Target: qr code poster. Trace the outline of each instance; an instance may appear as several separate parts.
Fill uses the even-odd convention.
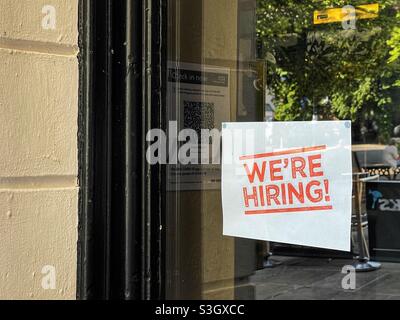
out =
[[[226,123],[223,129],[222,192],[224,234],[231,236],[345,251],[350,251],[352,192],[351,121],[328,121],[319,122]],[[240,146],[237,136],[241,133],[247,137]]]
[[[176,132],[168,132],[169,137],[178,135],[182,130],[189,129],[194,131],[198,137],[199,145],[198,163],[180,164],[168,164],[167,169],[169,191],[182,190],[219,190],[221,186],[221,179],[220,160],[217,164],[213,158],[212,140],[207,148],[201,139],[203,130],[211,131],[216,129],[221,132],[222,122],[230,121],[231,107],[230,69],[216,66],[177,62],[170,62],[168,68],[168,88],[167,92],[168,108],[168,122],[177,121]],[[209,159],[208,161],[204,161],[204,149],[208,148]]]

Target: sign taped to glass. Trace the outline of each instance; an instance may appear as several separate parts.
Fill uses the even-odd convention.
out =
[[[351,209],[352,193],[351,130],[351,123],[347,121],[331,121],[325,122],[225,123],[222,133],[223,142],[222,177],[222,193],[225,235],[346,251],[350,251]],[[236,136],[241,132],[247,137],[254,137],[253,142],[243,138],[241,146]]]

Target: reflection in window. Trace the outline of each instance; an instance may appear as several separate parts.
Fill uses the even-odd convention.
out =
[[[353,123],[353,143],[364,145],[356,147],[357,160],[361,167],[387,176],[388,173],[397,174],[396,148],[398,143],[400,119],[399,81],[400,31],[399,25],[400,15],[398,1],[381,1],[365,5],[365,1],[353,1],[351,6],[343,7],[343,1],[279,1],[259,0],[257,10],[257,33],[260,46],[259,54],[267,63],[267,86],[275,120],[280,121],[351,119]],[[328,20],[323,24],[322,19]]]

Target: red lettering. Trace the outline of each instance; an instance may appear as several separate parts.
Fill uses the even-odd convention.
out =
[[[322,165],[321,162],[316,162],[317,160],[321,161],[321,154],[319,154],[317,155],[309,156],[308,158],[310,174],[310,177],[319,177],[324,175],[323,171],[319,171],[317,172],[314,170],[318,169],[321,169]]]
[[[286,205],[287,204],[286,189],[285,184],[282,184],[281,187],[282,197],[282,201],[283,205]]]
[[[260,200],[262,208],[263,207],[265,206],[264,188],[263,186],[259,186]]]
[[[250,200],[254,201],[254,204],[257,208],[258,206],[258,201],[257,188],[255,187],[253,187],[253,194],[249,195],[248,192],[247,188],[243,188],[243,192],[244,196],[245,206],[248,207],[250,206],[249,202]]]
[[[315,189],[312,195],[311,188],[314,187],[320,187],[321,183],[317,181],[311,181],[311,182],[307,184],[306,191],[307,198],[312,202],[315,203],[321,202],[323,198],[323,193],[322,189]]]
[[[279,175],[282,171],[282,168],[277,168],[276,165],[278,165],[282,163],[282,160],[274,160],[269,162],[269,166],[271,178],[271,181],[279,181],[283,180],[283,176]]]
[[[294,204],[294,196],[300,203],[304,203],[304,193],[303,184],[301,181],[298,186],[298,190],[297,191],[293,184],[289,183],[288,184],[288,194],[289,204]]]
[[[257,174],[258,179],[261,183],[264,182],[265,176],[266,166],[266,162],[263,162],[261,172],[257,163],[254,163],[252,170],[251,172],[247,164],[244,164],[245,169],[250,183],[254,183],[255,177]]]
[[[298,173],[304,178],[308,177],[304,171],[306,167],[306,162],[304,158],[300,157],[295,157],[291,159],[292,171],[292,177],[293,179],[297,179],[297,173]]]
[[[278,186],[274,185],[269,185],[267,186],[266,187],[266,197],[268,206],[271,206],[272,202],[272,200],[274,201],[276,205],[281,205],[280,201],[279,200],[280,190]]]

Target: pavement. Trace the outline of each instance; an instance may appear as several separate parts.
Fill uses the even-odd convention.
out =
[[[346,290],[342,288],[342,282],[346,274],[342,272],[343,267],[352,264],[353,260],[335,259],[307,258],[279,257],[274,256],[272,260],[275,264],[275,268],[259,270],[254,275],[249,278],[250,282],[255,289],[255,299],[260,300],[271,300],[275,299],[280,300],[400,300],[400,264],[394,263],[382,263],[382,268],[376,271],[365,273],[357,273],[355,280],[356,285],[354,290]]]

